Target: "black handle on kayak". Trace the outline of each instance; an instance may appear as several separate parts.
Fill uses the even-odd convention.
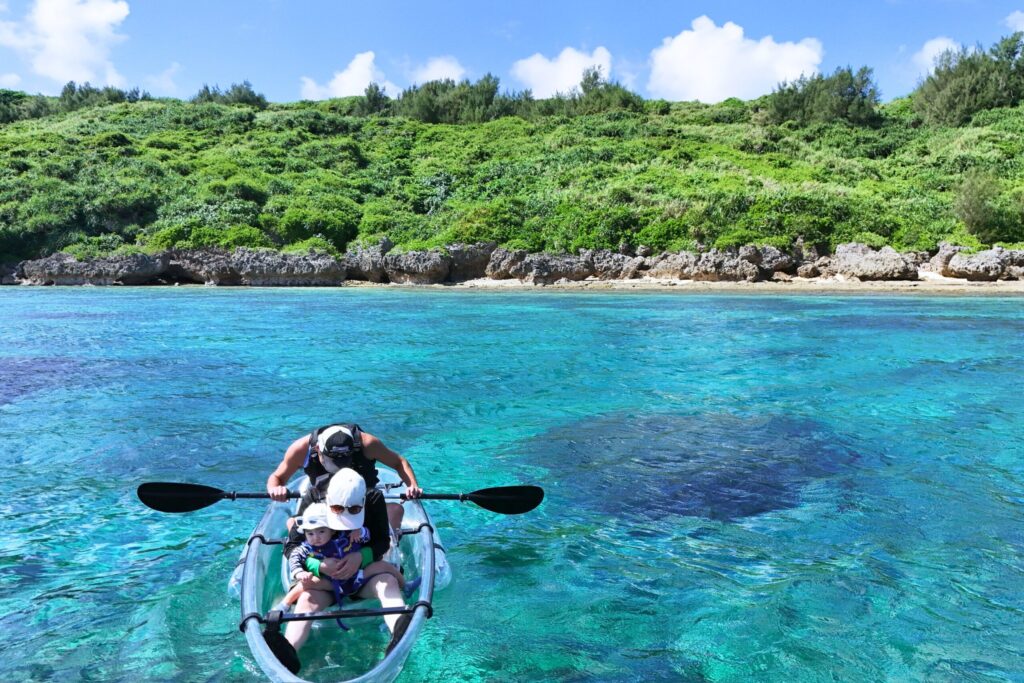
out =
[[[271,496],[266,492],[254,493],[227,491],[204,485],[184,483],[148,482],[140,485],[137,490],[137,494],[142,503],[155,510],[172,513],[189,512],[207,507],[221,500],[252,499],[267,499]],[[296,491],[289,491],[288,499],[300,498],[301,494]]]

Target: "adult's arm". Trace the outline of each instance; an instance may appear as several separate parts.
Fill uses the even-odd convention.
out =
[[[292,443],[286,451],[282,460],[274,471],[268,477],[266,485],[267,492],[274,501],[285,502],[288,498],[288,491],[286,484],[291,477],[304,463],[309,441],[309,435],[305,435]]]
[[[411,464],[403,457],[383,444],[381,440],[371,434],[363,432],[362,438],[364,453],[367,457],[378,461],[395,470],[407,487],[405,495],[409,498],[418,498],[423,491],[418,485],[416,477]]]
[[[362,553],[350,553],[341,558],[326,558],[321,561],[319,568],[319,572],[321,576],[325,575],[336,580],[344,580],[354,575],[359,569],[363,561]]]

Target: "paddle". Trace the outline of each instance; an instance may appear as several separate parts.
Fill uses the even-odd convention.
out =
[[[204,485],[184,483],[150,482],[141,484],[137,490],[137,494],[142,503],[155,510],[173,513],[189,512],[207,507],[221,500],[270,498],[268,493],[242,493],[230,492]],[[290,490],[288,498],[299,498],[301,494]]]
[[[509,515],[526,513],[536,508],[542,501],[545,493],[541,487],[529,485],[522,486],[507,486],[487,488],[464,494],[433,494],[427,493],[421,494],[420,499],[435,500],[448,500],[469,501],[487,510],[497,513]],[[400,498],[406,499],[405,493]]]
[[[252,499],[270,498],[268,493],[245,493],[229,492],[205,485],[182,483],[150,482],[141,484],[136,491],[142,503],[155,510],[172,513],[188,512],[205,508],[221,500]],[[489,511],[509,515],[526,513],[537,507],[543,501],[544,491],[539,486],[508,486],[488,488],[464,494],[421,494],[420,499],[469,501]],[[300,498],[299,492],[289,492],[289,498]]]

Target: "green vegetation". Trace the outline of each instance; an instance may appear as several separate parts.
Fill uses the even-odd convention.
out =
[[[218,86],[211,87],[205,84],[191,101],[197,103],[239,104],[252,106],[258,109],[265,109],[268,105],[266,98],[260,94],[256,93],[248,81],[245,81],[241,84],[234,84],[225,91],[221,91]]]
[[[554,251],[617,247],[623,243],[670,250],[762,244],[786,247],[798,239],[828,247],[850,240],[905,249],[929,249],[944,239],[971,246],[1024,242],[1024,111],[1014,85],[1003,99],[980,99],[961,112],[962,97],[948,101],[946,116],[934,93],[947,91],[979,53],[1001,67],[990,72],[1010,84],[1022,71],[1020,34],[1002,40],[992,51],[947,55],[934,76],[910,97],[881,105],[869,69],[846,69],[789,83],[755,101],[728,100],[716,105],[646,101],[591,70],[575,92],[539,101],[528,92],[502,93],[492,75],[473,83],[442,81],[411,88],[392,100],[373,84],[363,96],[316,102],[270,104],[246,82],[223,90],[205,87],[190,101],[154,100],[144,93],[70,84],[56,99],[0,90],[0,262],[35,257],[63,250],[84,257],[168,248],[245,246],[334,252],[387,237],[404,250],[464,241],[493,240],[510,247]]]
[[[919,88],[915,98],[915,108],[928,123],[935,125],[962,125],[978,112],[999,107],[1016,106],[1024,99],[1024,33],[1019,32],[1001,40],[987,52],[979,48],[973,50],[947,51],[937,61],[935,70]]]
[[[782,84],[769,99],[767,110],[771,122],[778,124],[788,121],[793,121],[801,125],[842,121],[857,125],[876,125],[881,121],[877,109],[879,102],[878,88],[873,84],[871,68],[863,67],[854,74],[850,67],[837,69],[830,77],[817,74],[810,77],[802,77],[795,82]]]

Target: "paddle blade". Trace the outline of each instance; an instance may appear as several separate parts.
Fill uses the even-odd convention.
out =
[[[512,515],[526,513],[536,508],[542,501],[545,493],[541,487],[529,485],[523,486],[503,486],[479,490],[465,495],[467,499],[483,508],[496,513]]]
[[[301,668],[301,663],[296,651],[289,641],[279,631],[275,631],[268,629],[264,634],[264,638],[270,650],[285,667],[293,674],[298,674]]]
[[[149,482],[140,485],[137,490],[137,494],[142,503],[155,510],[163,512],[175,513],[188,512],[204,508],[224,498],[225,494],[222,490],[207,486],[195,484],[179,483]]]

